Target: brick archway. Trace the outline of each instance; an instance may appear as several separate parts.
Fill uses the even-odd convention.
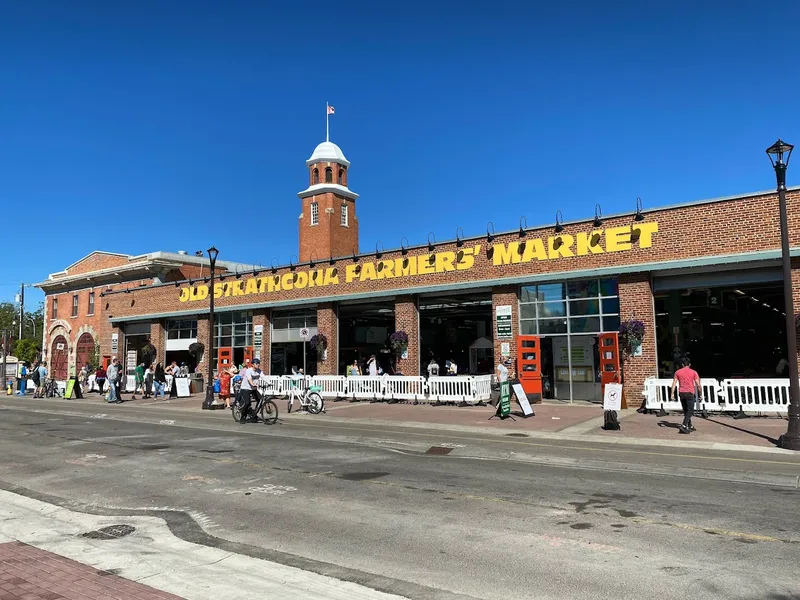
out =
[[[95,340],[91,333],[85,332],[79,336],[76,346],[75,357],[76,355],[75,372],[79,373],[81,368],[87,363],[91,363],[95,352]]]

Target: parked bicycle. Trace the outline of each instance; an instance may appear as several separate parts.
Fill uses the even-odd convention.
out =
[[[287,410],[290,414],[295,398],[299,402],[301,409],[305,409],[312,414],[318,414],[324,410],[324,400],[320,394],[322,387],[312,385],[303,390],[301,386],[302,379],[292,379],[290,382]]]
[[[278,419],[278,406],[270,399],[266,398],[266,396],[255,390],[251,397],[251,403],[249,415],[254,415],[256,419],[261,421],[266,425],[271,425],[276,423]],[[242,407],[241,400],[238,396],[231,407],[234,420],[240,423],[242,414]]]
[[[61,391],[59,388],[55,379],[48,379],[45,385],[44,396],[47,398],[63,397]]]

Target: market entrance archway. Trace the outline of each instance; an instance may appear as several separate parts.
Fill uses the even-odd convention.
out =
[[[84,365],[89,364],[95,368],[98,366],[91,364],[94,358],[95,348],[95,341],[93,337],[90,333],[86,332],[79,337],[76,347],[76,374]]]

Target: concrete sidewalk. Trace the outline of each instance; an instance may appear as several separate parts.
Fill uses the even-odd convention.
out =
[[[0,521],[0,553],[4,547],[11,557],[1,558],[4,568],[0,572],[0,597],[37,598],[113,598],[215,600],[219,598],[248,600],[261,597],[285,600],[401,600],[402,597],[295,568],[185,541],[174,536],[162,519],[154,517],[112,517],[91,515],[66,509],[0,489],[0,501],[3,517]],[[123,536],[102,535],[103,528],[116,526]]]
[[[490,418],[496,410],[490,406],[474,406],[464,407],[339,401],[327,401],[325,414],[287,413],[286,399],[275,399],[281,418],[284,422],[327,423],[405,427],[511,436],[661,447],[676,447],[782,453],[793,454],[777,447],[778,439],[787,429],[786,418],[766,417],[737,420],[729,416],[718,415],[705,419],[695,415],[694,422],[697,431],[689,435],[680,434],[678,428],[683,416],[677,414],[661,417],[637,413],[633,408],[619,411],[621,431],[603,431],[603,411],[600,405],[549,403],[534,405],[535,417],[508,419]],[[142,414],[188,413],[194,416],[219,414],[224,411],[202,411],[203,395],[196,394],[190,397],[161,400],[154,399],[127,401],[120,405],[108,405],[96,394],[82,400],[52,400],[60,406],[94,405],[111,415],[118,406],[142,409]],[[19,405],[34,406],[38,400],[16,397]]]

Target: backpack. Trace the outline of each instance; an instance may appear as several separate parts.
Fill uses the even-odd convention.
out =
[[[604,424],[602,428],[605,430],[620,430],[620,425],[618,420],[616,411],[606,410],[604,413]]]
[[[31,374],[31,379],[36,386],[39,386],[40,382],[40,373],[38,368],[36,368],[35,370],[34,368],[32,375]]]

